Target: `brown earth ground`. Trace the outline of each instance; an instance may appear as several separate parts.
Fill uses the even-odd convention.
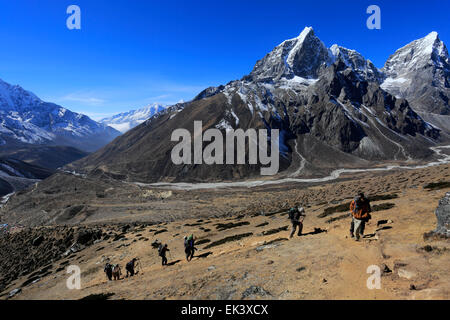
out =
[[[22,286],[28,276],[21,277],[13,282],[0,294],[2,299],[7,298],[10,291],[16,288],[23,290],[11,299],[79,299],[90,295],[112,293],[110,299],[450,299],[450,244],[449,239],[427,238],[423,235],[436,227],[435,209],[440,199],[450,190],[448,186],[435,190],[425,189],[426,184],[450,180],[450,164],[430,168],[387,172],[380,174],[368,173],[325,184],[310,186],[287,185],[253,189],[175,191],[166,197],[140,202],[140,206],[158,206],[169,212],[182,212],[181,207],[195,209],[165,217],[168,221],[152,225],[141,224],[130,229],[120,241],[102,240],[70,256],[53,263],[48,274],[35,283]],[[323,216],[324,210],[349,201],[358,190],[364,190],[367,196],[386,195],[387,200],[374,200],[371,205],[379,210],[372,213],[372,219],[366,228],[366,236],[358,243],[348,236],[350,219],[343,210]],[[141,269],[136,276],[108,282],[102,269],[108,257],[112,263],[119,263],[125,273],[125,264],[134,257],[140,257]],[[302,236],[288,240],[290,226],[286,214],[279,211],[287,208],[300,200],[306,207],[307,216]],[[183,247],[183,236],[192,233],[205,243],[199,245],[192,262],[186,262]],[[82,271],[81,290],[69,290],[66,285],[68,265],[78,265]],[[367,270],[370,265],[380,266],[382,272],[381,289],[369,289],[366,284],[369,277]],[[169,266],[162,267],[160,258],[151,243],[157,239],[169,245]],[[145,221],[153,213],[144,211],[137,214],[112,217],[115,222]],[[238,235],[247,236],[210,247],[216,241]],[[141,192],[159,193],[168,191],[147,188]],[[218,231],[219,224],[230,224]],[[202,207],[211,210],[197,210]],[[107,233],[108,227],[102,226]]]

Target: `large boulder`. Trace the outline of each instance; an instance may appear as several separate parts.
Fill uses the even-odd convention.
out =
[[[435,233],[448,237],[450,237],[450,192],[447,192],[445,196],[439,201],[439,205],[437,208],[435,212],[437,219],[437,227],[435,231]]]
[[[97,230],[87,229],[85,230],[81,230],[78,234],[76,238],[76,243],[83,245],[88,245],[92,244],[95,240],[100,240],[103,234],[101,230]]]

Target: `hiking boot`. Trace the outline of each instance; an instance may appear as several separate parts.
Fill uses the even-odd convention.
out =
[[[354,238],[354,236],[353,232],[350,232],[350,237],[353,238]]]

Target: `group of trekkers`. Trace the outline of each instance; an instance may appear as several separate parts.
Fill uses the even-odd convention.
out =
[[[364,234],[365,225],[371,218],[371,209],[370,202],[365,196],[363,192],[359,192],[357,196],[351,201],[350,206],[350,213],[352,218],[351,222],[350,231],[350,237],[356,239],[354,240],[359,241]],[[305,209],[298,203],[288,211],[292,226],[292,230],[290,236],[292,239],[298,227],[297,235],[302,236],[303,222],[306,216]]]
[[[350,229],[350,236],[358,242],[364,234],[365,225],[371,218],[371,209],[370,202],[361,191],[350,203],[350,212],[352,219]],[[296,205],[288,210],[288,216],[292,225],[292,230],[289,237],[290,238],[294,237],[296,230],[298,236],[302,236],[303,226],[303,222],[306,216],[305,210],[298,202]],[[195,236],[192,234],[184,237],[184,248],[187,262],[191,261],[197,248],[195,248]],[[105,267],[104,272],[106,273],[108,280],[119,280],[121,275],[121,270],[119,264],[111,264],[108,262]],[[140,261],[138,258],[134,258],[126,264],[127,277],[137,275],[136,267],[140,266]],[[168,266],[168,261],[166,255],[170,250],[167,244],[159,243],[158,254],[162,260],[162,266]]]
[[[108,280],[110,281],[114,279],[115,280],[120,280],[120,276],[122,275],[121,269],[119,264],[112,264],[108,261],[105,266],[104,271],[106,274]],[[133,258],[132,260],[127,263],[125,267],[126,271],[126,277],[133,276],[138,273],[137,268],[140,268],[140,262],[139,258]]]
[[[121,267],[117,264],[112,264],[108,261],[105,266],[104,271],[109,281],[113,280],[120,280],[121,272]],[[187,262],[191,261],[197,248],[195,248],[195,238],[193,234],[184,237],[184,245]],[[138,267],[140,268],[140,258],[134,258],[126,264],[126,277],[133,276],[139,272],[135,269]],[[167,244],[160,243],[158,249],[158,254],[162,260],[162,266],[168,266],[168,261],[166,255],[170,250]]]

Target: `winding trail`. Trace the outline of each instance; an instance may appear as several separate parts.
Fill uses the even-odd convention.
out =
[[[228,182],[206,183],[186,183],[182,182],[176,183],[151,183],[149,184],[136,182],[132,183],[139,186],[145,186],[156,187],[165,189],[180,190],[218,189],[223,188],[243,187],[250,188],[268,185],[273,185],[287,183],[315,183],[326,182],[338,179],[342,174],[347,173],[375,172],[380,171],[387,171],[395,169],[404,169],[408,170],[419,169],[450,163],[450,155],[443,155],[441,149],[446,149],[450,148],[450,144],[445,146],[433,147],[429,148],[434,151],[437,156],[441,158],[423,165],[410,166],[392,165],[385,167],[362,169],[338,169],[333,171],[330,175],[320,178],[292,178],[292,177],[273,180],[260,180],[246,181]]]
[[[296,139],[295,141],[295,152],[299,157],[301,159],[300,166],[297,170],[289,175],[289,177],[295,177],[299,175],[304,168],[306,163],[306,159],[298,152],[298,144]]]

